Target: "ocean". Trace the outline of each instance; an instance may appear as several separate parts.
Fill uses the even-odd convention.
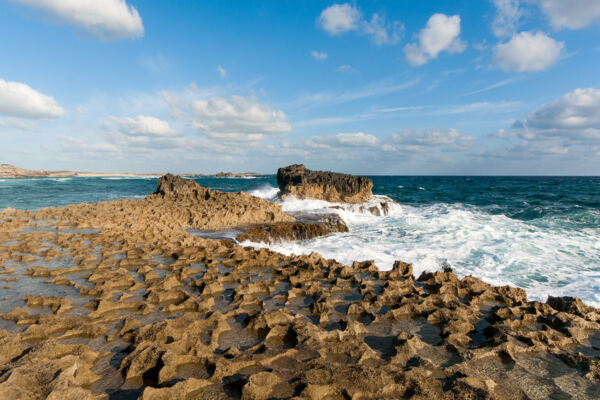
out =
[[[390,269],[396,259],[412,263],[417,277],[421,272],[440,269],[442,265],[450,265],[459,276],[472,275],[494,285],[512,285],[526,289],[530,299],[545,301],[547,296],[578,296],[591,305],[600,306],[600,177],[477,177],[373,176],[375,199],[392,199],[394,203],[388,216],[379,217],[360,211],[359,207],[347,205],[335,210],[327,209],[332,204],[315,200],[288,200],[281,203],[285,211],[321,212],[325,210],[338,212],[349,226],[351,232],[303,241],[278,243],[267,247],[286,254],[308,254],[314,251],[343,263],[373,259],[380,269]],[[104,177],[100,178],[42,178],[0,179],[0,209],[8,207],[34,210],[44,207],[127,198],[142,198],[156,189],[157,177]],[[223,191],[244,191],[272,201],[278,201],[275,176],[269,175],[252,179],[195,177],[200,185]],[[267,245],[243,243],[258,247]]]

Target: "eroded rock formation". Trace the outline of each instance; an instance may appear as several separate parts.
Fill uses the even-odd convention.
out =
[[[369,201],[372,195],[373,182],[367,178],[338,173],[321,171],[311,171],[301,164],[295,164],[287,167],[279,168],[277,175],[277,183],[279,187],[281,196],[285,196],[290,194],[300,199],[313,198],[333,202],[358,203]]]
[[[256,224],[287,222],[294,222],[294,218],[284,213],[280,206],[243,192],[235,193],[222,192],[199,186],[194,180],[186,180],[178,176],[167,174],[159,179],[156,192],[146,197],[145,202],[139,202],[140,210],[155,214],[159,214],[162,219],[167,219],[182,227],[186,227],[194,229],[221,229]],[[112,203],[98,203],[104,206],[111,207]]]
[[[244,228],[245,232],[235,238],[240,242],[246,241],[270,243],[281,241],[303,240],[323,236],[333,233],[349,232],[349,230],[344,221],[336,214],[328,214],[324,215],[303,216],[301,219],[294,222],[284,222],[265,225],[265,224],[249,226]]]
[[[600,397],[600,312],[575,298],[549,298],[546,303],[528,300],[523,289],[496,287],[470,276],[461,279],[448,267],[414,277],[412,265],[397,261],[391,271],[380,271],[371,260],[347,265],[317,255],[286,256],[264,249],[234,246],[231,242],[203,239],[181,229],[191,215],[171,209],[183,209],[207,193],[190,184],[168,178],[162,192],[147,199],[43,209],[37,212],[9,210],[0,211],[0,277],[5,285],[0,300],[0,398],[13,399],[292,399],[536,399],[559,398],[595,399]],[[232,218],[224,220],[235,227],[241,224]]]

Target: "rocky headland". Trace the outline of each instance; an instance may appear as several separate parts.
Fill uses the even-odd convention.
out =
[[[346,203],[362,203],[367,202],[371,199],[373,183],[369,178],[352,176],[352,175],[323,171],[313,171],[309,170],[302,164],[295,164],[290,166],[279,168],[277,174],[277,182],[282,198],[290,194],[299,199],[307,199],[305,198],[317,199],[335,203],[339,202]]]
[[[508,287],[495,287],[469,275],[461,279],[448,267],[414,277],[411,265],[398,261],[390,272],[380,271],[372,261],[344,265],[318,255],[286,256],[267,250],[240,246],[231,240],[210,240],[190,234],[188,229],[224,229],[241,227],[260,236],[287,224],[302,233],[301,224],[314,223],[284,213],[279,206],[243,193],[223,193],[198,186],[195,182],[168,175],[160,179],[156,192],[141,200],[125,200],[42,209],[36,212],[7,209],[0,212],[0,279],[4,280],[0,305],[0,398],[13,399],[364,399],[530,399],[565,398],[592,399],[600,397],[600,312],[575,298],[549,298],[546,303],[528,300],[524,290]]]

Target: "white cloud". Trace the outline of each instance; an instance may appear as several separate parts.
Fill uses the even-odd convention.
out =
[[[510,130],[501,129],[490,136],[511,140],[519,139],[518,143],[513,147],[502,152],[495,151],[491,156],[511,160],[541,160],[547,158],[555,161],[560,159],[566,162],[565,166],[571,168],[588,161],[597,162],[597,154],[600,149],[600,90],[595,88],[576,89],[562,96],[554,102],[544,105],[528,114],[525,118],[516,121]],[[553,163],[555,173],[565,173]],[[583,172],[580,168],[578,174]]]
[[[544,13],[549,17],[550,23],[556,29],[562,28],[575,29],[580,29],[600,20],[600,1],[596,0],[527,0],[528,2],[537,4]]]
[[[225,78],[227,76],[227,72],[226,69],[219,65],[218,67],[217,65],[217,69],[221,78]]]
[[[166,137],[178,136],[177,132],[169,126],[168,122],[159,119],[151,116],[145,116],[141,115],[134,118],[127,117],[121,118],[112,116],[105,119],[104,126],[109,129],[122,133],[129,136],[143,136]]]
[[[60,140],[62,149],[67,151],[82,152],[94,154],[99,153],[115,153],[119,152],[119,147],[114,144],[110,143],[90,143],[80,138],[69,136],[59,135],[58,137]]]
[[[262,104],[254,97],[247,98],[235,95],[228,99],[216,96],[210,98],[206,100],[195,100],[190,105],[190,117],[192,126],[205,135],[214,139],[240,141],[260,141],[272,136],[276,136],[292,130],[283,111],[276,110],[266,104]]]
[[[4,119],[0,119],[0,127],[12,128],[15,129],[23,131],[29,131],[33,130],[32,126],[26,123],[22,120],[17,118],[8,118]]]
[[[372,16],[370,20],[363,19],[362,13],[354,6],[348,3],[343,4],[335,4],[323,10],[320,15],[317,21],[320,26],[327,32],[332,35],[339,35],[351,31],[358,31],[363,34],[370,36],[373,43],[378,46],[387,45],[393,45],[397,44],[401,37],[405,27],[399,21],[387,22],[385,16],[375,13]]]
[[[499,37],[510,37],[516,32],[520,24],[520,20],[523,14],[519,0],[492,0],[495,6],[497,11],[496,15],[492,24],[492,29],[495,35]]]
[[[407,44],[404,49],[406,57],[410,64],[414,66],[422,65],[433,59],[437,58],[438,54],[443,51],[447,51],[451,53],[463,52],[466,46],[460,39],[461,26],[460,28],[461,18],[457,15],[449,16],[442,14],[434,14],[429,19],[426,25],[418,35],[418,43]]]
[[[144,31],[142,20],[138,12],[134,7],[127,4],[125,0],[12,0],[19,3],[42,11],[59,21],[81,27],[100,39],[113,39],[142,37]]]
[[[371,36],[371,40],[378,46],[387,45],[394,45],[399,42],[405,27],[398,20],[388,24],[384,16],[374,13],[370,21],[361,21],[362,29],[364,33]]]
[[[545,105],[530,114],[522,121],[517,121],[514,125],[521,137],[528,139],[544,137],[562,137],[570,140],[591,139],[600,141],[600,90],[595,88],[587,88],[583,89],[577,89],[564,95],[555,102]]]
[[[348,3],[342,4],[335,4],[323,10],[320,15],[318,22],[323,29],[332,35],[336,35],[357,29],[360,20],[362,16],[358,9]]]
[[[380,143],[379,139],[373,135],[360,132],[357,133],[340,133],[333,135],[319,136],[315,136],[310,139],[312,142],[318,145],[323,145],[331,148],[344,147],[377,147]]]
[[[494,49],[494,55],[493,60],[496,65],[506,71],[524,72],[545,70],[558,61],[562,54],[565,47],[563,42],[558,42],[541,32],[522,32],[514,35],[508,42],[497,44]]]
[[[404,130],[398,133],[391,134],[391,138],[393,149],[397,151],[422,152],[435,150],[446,151],[452,151],[463,150],[472,144],[473,138],[462,134],[457,129],[417,129],[413,130]],[[388,150],[392,150],[391,146]]]
[[[38,119],[41,118],[54,118],[62,116],[65,112],[57,103],[53,97],[42,94],[24,83],[4,81],[0,78],[0,115]]]
[[[352,67],[353,66],[345,64],[347,65],[342,65],[337,68],[338,72],[343,72],[341,73],[348,72],[353,69],[352,68]]]
[[[319,61],[323,61],[327,59],[328,58],[328,54],[322,51],[318,51],[314,50],[311,52],[311,56],[315,59]]]

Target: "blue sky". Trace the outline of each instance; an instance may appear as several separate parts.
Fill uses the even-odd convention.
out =
[[[38,169],[151,172],[275,171],[278,166],[301,162],[310,167],[365,174],[414,174],[599,175],[600,167],[600,2],[595,0],[368,1],[345,2],[255,1],[232,2],[88,0],[0,0],[0,162]]]

